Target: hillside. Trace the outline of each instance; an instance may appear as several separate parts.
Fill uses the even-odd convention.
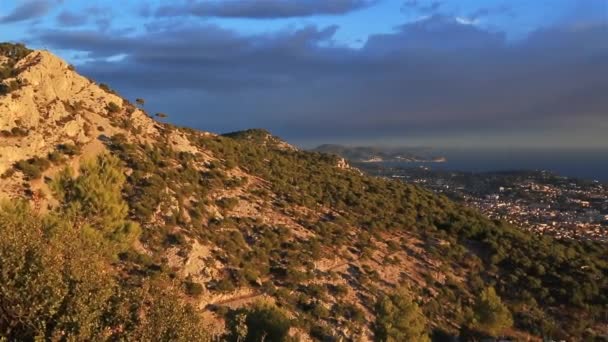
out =
[[[333,144],[323,144],[311,151],[336,155],[346,159],[352,163],[361,162],[444,162],[446,158],[438,156],[431,156],[428,152],[423,149],[419,148],[380,147],[376,146],[348,146]]]
[[[608,265],[605,245],[532,236],[414,185],[365,176],[333,155],[299,150],[262,129],[218,135],[158,122],[110,89],[78,75],[72,67],[47,51],[30,51],[20,46],[6,45],[0,51],[4,54],[0,106],[0,197],[4,199],[0,212],[0,334],[11,340],[27,340],[39,337],[50,340],[145,340],[314,341],[367,340],[391,341],[439,339],[460,335],[463,339],[502,335],[539,341],[542,336],[572,340],[607,335]]]

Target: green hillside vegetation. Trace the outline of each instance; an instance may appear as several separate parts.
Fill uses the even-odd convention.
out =
[[[123,177],[117,158],[104,155],[82,166],[80,177],[71,178],[66,171],[57,183],[63,205],[57,210],[44,215],[35,214],[25,202],[3,203],[0,212],[0,301],[0,335],[10,340],[156,340],[192,341],[205,339],[197,313],[181,301],[169,279],[161,276],[138,281],[123,275],[109,251],[124,251],[131,240],[137,237],[136,224],[127,220],[124,204],[120,194]]]
[[[141,147],[129,144],[117,136],[112,147],[134,171],[129,178],[127,194],[136,216],[143,220],[163,201],[161,189],[170,188],[182,197],[195,196],[195,200],[178,210],[188,212],[192,220],[181,225],[190,227],[185,233],[207,239],[221,247],[225,254],[220,257],[232,266],[232,272],[217,282],[216,290],[229,291],[240,286],[255,285],[259,279],[274,279],[263,286],[263,292],[284,299],[284,306],[304,313],[303,327],[314,330],[319,319],[329,319],[317,308],[302,283],[315,277],[311,264],[326,252],[348,242],[345,227],[359,227],[362,231],[353,245],[364,255],[366,250],[371,248],[370,237],[381,239],[381,233],[405,230],[418,234],[428,243],[430,253],[449,264],[470,269],[466,287],[452,285],[442,288],[439,297],[423,306],[423,310],[431,321],[446,316],[466,326],[477,297],[489,286],[494,287],[513,317],[515,327],[536,335],[561,336],[583,336],[606,312],[608,281],[604,248],[595,242],[563,241],[530,235],[504,223],[489,220],[478,213],[416,186],[362,175],[355,171],[336,168],[337,158],[322,154],[287,150],[274,143],[280,141],[262,130],[232,133],[226,136],[210,137],[188,130],[192,142],[222,158],[207,165],[210,171],[202,171],[194,167],[196,156],[174,152],[161,144]],[[221,187],[229,187],[232,181],[226,173],[237,165],[249,173],[267,180],[271,191],[276,195],[271,201],[316,233],[317,238],[306,240],[294,239],[289,231],[280,227],[267,227],[256,222],[229,218],[217,221],[207,216],[208,194]],[[316,210],[331,208],[332,214],[319,220],[312,220],[292,210],[294,204]],[[169,229],[157,227],[143,235],[164,242],[164,237],[152,237]],[[297,290],[296,296],[277,291],[276,283]],[[501,332],[478,325],[470,325],[474,329],[494,334]],[[443,299],[457,304],[456,311],[439,304]],[[238,228],[229,234],[213,233],[221,227]],[[234,199],[223,199],[217,204],[223,207],[234,205]],[[446,246],[437,246],[429,242],[441,239],[451,242]],[[176,212],[169,222],[179,222],[180,214]],[[255,196],[269,196],[260,190]]]
[[[375,326],[378,340],[398,340],[412,331],[382,328],[401,324],[388,321],[403,318],[420,341],[435,333],[459,334],[452,329],[436,324],[446,318],[482,335],[498,336],[511,326],[538,335],[583,337],[605,314],[608,290],[605,248],[592,242],[564,241],[528,235],[504,223],[491,221],[474,211],[412,185],[362,175],[356,171],[337,168],[335,156],[278,148],[260,132],[255,135],[208,136],[188,130],[190,141],[223,159],[207,162],[202,169],[196,155],[171,150],[166,143],[137,146],[118,134],[107,145],[118,158],[106,154],[83,164],[77,177],[67,168],[50,183],[61,205],[43,217],[32,213],[24,203],[4,205],[0,218],[3,285],[0,301],[3,311],[0,323],[4,335],[15,338],[52,337],[61,332],[82,340],[101,336],[168,336],[177,340],[203,336],[196,311],[183,303],[185,295],[197,296],[202,289],[195,283],[174,284],[174,275],[158,257],[140,255],[131,248],[137,238],[158,252],[170,245],[179,245],[186,254],[189,246],[184,237],[204,239],[222,248],[219,258],[230,265],[230,271],[210,289],[214,291],[229,291],[240,286],[252,286],[280,301],[283,310],[299,313],[299,321],[289,324],[306,330],[319,340],[332,336],[330,325],[337,320],[355,331],[363,326]],[[426,241],[430,254],[452,266],[469,269],[466,283],[441,285],[437,297],[413,304],[411,295],[387,293],[375,284],[379,281],[372,270],[365,270],[358,281],[365,282],[379,302],[370,301],[367,308],[377,316],[378,322],[368,322],[360,308],[336,303],[329,311],[321,299],[342,297],[340,288],[313,285],[309,280],[324,276],[314,270],[313,262],[342,245],[350,245],[364,258],[374,246],[371,239],[383,239],[383,233],[412,232]],[[309,239],[296,238],[288,229],[251,220],[227,217],[218,221],[208,213],[210,193],[247,182],[227,175],[236,166],[268,181],[269,192],[253,189],[251,196],[261,197],[290,214],[316,235]],[[167,199],[169,189],[180,198],[178,207],[165,217],[165,226],[148,224],[153,214]],[[292,209],[296,206],[332,213],[314,219]],[[236,199],[222,199],[216,204],[229,211]],[[345,232],[346,228],[360,230],[354,241]],[[238,313],[227,312],[228,325]],[[432,244],[438,239],[449,241],[447,245]],[[416,289],[417,296],[425,296],[423,289]],[[218,233],[229,226],[231,233]],[[125,166],[133,170],[126,177]],[[177,233],[172,226],[182,227]]]
[[[250,134],[243,135],[231,134],[230,137],[205,138],[199,139],[199,144],[223,157],[227,164],[241,165],[248,171],[269,181],[272,189],[282,201],[314,208],[329,207],[338,213],[325,225],[312,226],[322,237],[320,244],[340,244],[344,226],[358,226],[373,235],[386,231],[408,230],[417,232],[428,240],[435,238],[447,239],[453,244],[445,250],[436,250],[435,257],[444,257],[448,261],[471,267],[469,289],[446,289],[447,295],[465,296],[468,292],[479,294],[487,286],[494,286],[513,313],[516,327],[537,335],[561,336],[566,335],[582,336],[587,328],[600,321],[605,314],[608,301],[608,266],[605,247],[598,243],[571,240],[563,241],[531,235],[502,222],[491,221],[474,211],[413,185],[365,176],[353,171],[341,170],[335,167],[337,161],[334,157],[315,153],[278,149],[266,144],[252,143]],[[359,246],[365,246],[365,234],[360,234]]]

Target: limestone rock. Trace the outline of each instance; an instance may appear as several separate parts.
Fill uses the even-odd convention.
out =
[[[61,144],[75,144],[85,147],[96,142],[100,135],[112,136],[117,133],[125,133],[135,140],[140,139],[145,140],[159,133],[157,123],[142,111],[130,105],[119,96],[101,87],[94,82],[78,74],[63,60],[47,51],[33,51],[15,64],[16,76],[2,81],[6,84],[16,83],[21,86],[4,95],[0,95],[0,175],[8,172],[16,162],[33,157],[45,157]],[[14,183],[20,182],[19,177],[5,177],[0,180],[0,189],[13,188]],[[111,114],[108,109],[111,103],[122,109]],[[8,60],[2,56],[0,64]]]

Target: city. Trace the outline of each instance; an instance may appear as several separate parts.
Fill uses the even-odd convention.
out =
[[[433,170],[424,166],[414,168],[408,167],[384,167],[378,164],[361,164],[356,166],[372,174],[398,179],[418,184],[422,186],[478,209],[493,219],[504,220],[523,229],[541,234],[548,234],[557,238],[570,239],[574,238],[608,242],[608,186],[598,181],[587,181],[558,176],[546,171],[522,171],[487,173],[474,173]]]

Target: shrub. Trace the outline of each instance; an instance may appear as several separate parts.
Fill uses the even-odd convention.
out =
[[[15,69],[15,64],[32,51],[28,49],[22,44],[0,43],[0,55],[8,58],[4,65],[0,66],[0,95],[5,95],[17,89],[23,85],[19,80],[13,80],[7,84],[2,82],[4,80],[8,78],[14,77],[18,74],[18,70]]]
[[[228,211],[234,209],[238,203],[238,199],[236,198],[224,197],[216,201],[216,204],[221,208]]]
[[[15,172],[15,168],[12,167],[12,168],[7,169],[0,177],[0,178],[5,179],[9,178],[13,176]]]
[[[24,86],[24,82],[23,84],[21,80],[11,80],[11,81],[7,83],[0,83],[0,95],[5,95],[10,93],[13,91],[17,90],[23,86]]]
[[[176,291],[162,282],[152,281],[144,283],[141,290],[132,292],[128,297],[129,301],[118,307],[110,318],[122,324],[123,328],[117,328],[113,340],[142,341],[178,341],[182,342],[197,341],[210,341],[209,337],[204,330],[200,315],[191,305],[183,304],[179,295]]]
[[[170,246],[173,245],[185,245],[186,243],[186,239],[183,234],[177,234],[171,233],[166,235],[165,240],[165,244]]]
[[[512,326],[513,322],[511,314],[508,309],[503,303],[493,287],[488,287],[481,292],[474,306],[474,318],[472,323],[472,327],[491,336],[496,336],[506,329]]]
[[[256,303],[251,308],[245,309],[237,310],[229,314],[228,327],[229,331],[228,340],[233,341],[258,342],[259,341],[289,341],[288,333],[292,324],[290,319],[288,319],[285,313],[274,305],[265,303]]]
[[[48,159],[38,157],[34,157],[27,160],[20,161],[15,164],[15,168],[23,173],[27,178],[31,180],[40,178],[43,172],[49,168],[51,164]]]
[[[340,284],[336,285],[329,285],[329,289],[332,294],[337,297],[341,297],[345,296],[348,292],[348,288],[344,285]]]
[[[200,296],[203,293],[204,289],[202,285],[189,279],[184,282],[184,287],[186,292],[189,296],[196,297]]]
[[[382,297],[376,305],[376,316],[375,333],[377,341],[430,341],[429,337],[426,331],[426,319],[418,306],[413,300],[412,294],[403,287],[389,296]]]
[[[0,334],[10,340],[33,340],[35,336],[48,340],[61,336],[66,339],[87,340],[100,336],[105,325],[102,318],[106,309],[106,304],[112,296],[114,283],[110,275],[108,266],[97,253],[94,238],[75,230],[66,222],[44,219],[31,212],[25,202],[14,205],[4,204],[0,210],[0,257],[2,261],[0,276],[0,301],[3,313],[0,319]]]
[[[207,337],[203,330],[198,313],[188,305],[184,305],[167,280],[160,278],[152,282],[144,281],[131,288],[128,282],[117,281],[118,276],[105,255],[104,246],[99,244],[98,237],[77,226],[60,213],[53,212],[46,216],[40,216],[32,211],[26,202],[0,204],[0,292],[0,304],[2,311],[0,318],[0,336],[9,341],[52,340],[88,341],[93,340],[127,340],[206,341]]]
[[[80,146],[74,144],[68,143],[64,144],[60,144],[56,146],[57,151],[69,156],[73,156],[77,155],[81,153],[81,149]]]
[[[136,223],[127,219],[128,207],[122,196],[122,189],[126,179],[121,168],[120,160],[108,154],[101,154],[94,160],[82,163],[79,176],[74,179],[70,168],[65,168],[51,184],[56,197],[62,202],[62,209],[66,215],[86,222],[86,228],[92,228],[108,240],[112,242],[112,246],[117,248],[116,253],[128,248],[139,235],[140,229]]]
[[[98,86],[104,91],[107,93],[111,94],[115,94],[116,96],[116,92],[112,89],[106,84],[104,83],[100,83]]]
[[[6,130],[4,130],[0,131],[0,136],[5,137],[24,137],[28,135],[29,134],[29,130],[19,127],[13,127],[10,131]]]
[[[7,57],[13,61],[17,61],[21,59],[33,51],[29,49],[23,44],[19,43],[9,43],[5,42],[0,44],[0,55]]]
[[[216,281],[215,285],[215,289],[221,292],[227,293],[235,290],[235,286],[231,279],[227,278],[223,278],[218,281]]]
[[[109,102],[106,108],[110,114],[114,114],[119,112],[121,108],[120,107],[119,105],[113,102]]]

